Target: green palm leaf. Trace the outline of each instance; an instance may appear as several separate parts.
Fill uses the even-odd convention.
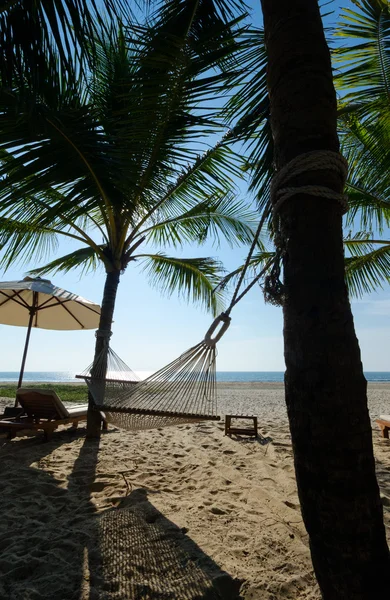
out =
[[[13,264],[23,264],[31,260],[31,255],[35,256],[36,260],[42,260],[46,256],[56,251],[58,247],[58,237],[55,232],[48,231],[39,226],[38,228],[27,219],[23,222],[10,218],[0,217],[0,268],[7,269]]]
[[[389,111],[390,75],[390,9],[387,0],[355,0],[354,3],[358,10],[344,8],[341,17],[336,33],[345,43],[335,51],[335,55],[342,66],[340,74],[336,78],[337,84],[347,93],[342,100],[346,103],[356,102],[371,104],[373,100],[380,98]]]
[[[223,237],[231,246],[241,243],[248,244],[252,242],[257,221],[257,215],[248,209],[245,203],[236,201],[231,194],[222,194],[220,198],[211,198],[197,204],[191,209],[180,214],[175,214],[171,219],[159,221],[142,231],[149,241],[156,245],[164,246],[169,245],[176,247],[186,243],[194,242],[201,244],[210,238],[218,245]]]
[[[350,256],[346,257],[345,261],[346,265],[345,271],[348,288],[351,295],[356,297],[360,297],[365,293],[369,293],[379,288],[383,288],[385,284],[390,283],[390,241],[373,239],[363,234],[355,234],[355,236],[349,238],[344,241],[345,245],[349,252]]]
[[[155,254],[142,254],[134,256],[134,260],[140,260],[144,270],[153,286],[159,288],[161,292],[170,295],[174,292],[178,293],[180,297],[201,305],[207,310],[211,310],[214,315],[219,314],[223,309],[222,295],[221,291],[214,292],[218,282],[222,267],[219,262],[211,258],[183,258],[169,257],[161,253]]]
[[[359,218],[361,227],[366,230],[377,229],[381,231],[390,224],[390,205],[389,201],[390,187],[390,180],[388,176],[390,165],[390,129],[379,123],[374,124],[361,122],[357,117],[342,120],[343,131],[342,144],[342,151],[349,164],[349,173],[347,183],[347,190],[349,197],[350,208],[347,219],[347,225],[351,225]]]
[[[89,247],[83,247],[68,254],[52,261],[41,267],[30,270],[29,273],[35,276],[51,273],[54,274],[62,272],[62,273],[66,273],[76,268],[80,268],[83,275],[91,271],[95,271],[99,266],[102,266],[101,262],[94,249]]]
[[[268,264],[270,270],[272,266],[272,260],[276,254],[264,249],[259,252],[254,253],[248,265],[246,273],[240,289],[240,293],[253,281]],[[227,288],[235,288],[245,267],[245,263],[244,263],[223,277],[216,288],[224,291]],[[268,270],[264,274],[265,277]]]

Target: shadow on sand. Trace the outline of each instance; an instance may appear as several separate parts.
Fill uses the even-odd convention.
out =
[[[97,537],[92,518],[95,509],[90,501],[89,486],[94,479],[97,459],[98,445],[85,442],[82,438],[86,431],[81,430],[74,432],[59,432],[54,434],[51,442],[42,443],[42,437],[25,438],[2,444],[0,451],[0,503],[2,515],[0,522],[0,597],[9,600],[68,600],[89,598],[89,585],[87,595],[82,592],[85,587],[85,550]],[[82,444],[80,454],[76,460],[71,475],[66,469],[66,462],[58,458],[53,461],[53,453],[61,446],[64,451],[71,450],[72,443]]]
[[[182,530],[155,508],[148,498],[147,490],[140,488],[131,492],[115,509],[111,509],[102,514],[99,519],[99,543],[105,589],[113,593],[113,597],[133,599],[149,598],[153,599],[192,600],[234,599],[239,598],[240,582],[233,579],[225,572],[190,539]]]
[[[227,600],[239,598],[240,582],[232,579],[178,527],[155,508],[148,498],[147,489],[137,489],[118,499],[116,507],[98,513],[91,498],[98,462],[99,442],[83,440],[84,430],[74,433],[58,431],[49,443],[43,443],[38,439],[17,439],[0,447],[0,492],[2,516],[0,522],[0,597],[9,600],[215,600]],[[69,458],[61,460],[62,452],[75,453],[73,468],[69,473]],[[53,455],[61,446],[61,454]]]

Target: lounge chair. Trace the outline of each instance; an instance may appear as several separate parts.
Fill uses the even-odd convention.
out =
[[[381,429],[382,437],[389,439],[390,421],[390,415],[380,415],[380,418],[376,420],[376,422],[380,428]]]
[[[0,431],[7,434],[11,438],[22,431],[32,431],[43,430],[45,438],[45,440],[49,440],[54,430],[60,425],[71,424],[75,428],[77,428],[79,421],[86,420],[87,416],[88,404],[78,405],[73,408],[66,408],[58,396],[55,391],[32,388],[19,388],[16,393],[17,400],[21,407],[20,415],[7,418],[0,419]]]

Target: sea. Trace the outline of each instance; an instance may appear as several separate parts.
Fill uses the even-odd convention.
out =
[[[217,371],[217,380],[221,382],[283,382],[284,378],[284,372],[280,371]],[[75,379],[75,373],[70,371],[26,371],[24,374],[23,382],[55,382],[59,383],[80,382],[80,379]],[[390,382],[390,372],[382,371],[374,372],[365,372],[366,380],[372,382]],[[5,371],[0,373],[0,382],[17,382],[19,377],[19,373],[15,371]],[[136,375],[142,380],[153,373],[150,371],[135,371]]]

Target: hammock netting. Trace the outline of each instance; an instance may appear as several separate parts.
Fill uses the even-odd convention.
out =
[[[85,380],[97,410],[103,412],[108,421],[119,427],[132,430],[148,429],[207,420],[218,420],[216,397],[216,346],[203,340],[166,366],[144,380],[140,380],[111,348],[105,349],[94,365],[90,365],[82,374],[75,376]]]

